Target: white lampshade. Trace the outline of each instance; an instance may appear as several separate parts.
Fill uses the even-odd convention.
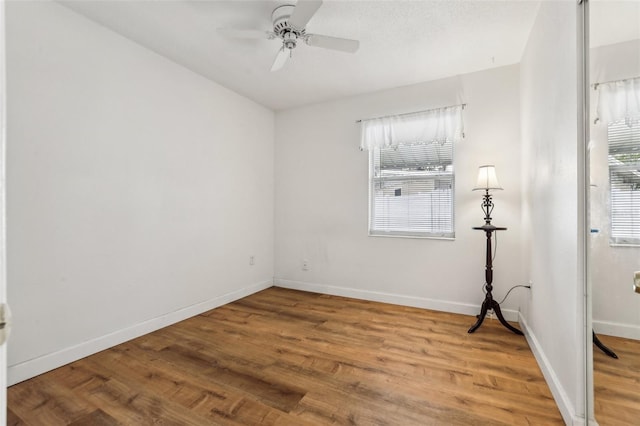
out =
[[[497,179],[495,170],[495,166],[491,165],[485,165],[479,167],[478,177],[476,187],[472,190],[488,190],[490,189],[501,190],[503,189],[500,185]]]

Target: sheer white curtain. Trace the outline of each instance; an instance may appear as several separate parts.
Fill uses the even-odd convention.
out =
[[[362,120],[361,125],[361,135],[360,150],[371,150],[375,148],[384,148],[402,145],[409,145],[426,144],[436,142],[444,143],[447,139],[454,142],[463,138],[462,104],[457,106],[445,107],[427,111]]]
[[[598,98],[596,123],[602,121],[606,124],[615,121],[624,119],[629,124],[630,120],[637,118],[640,114],[640,77],[611,82],[597,84]]]

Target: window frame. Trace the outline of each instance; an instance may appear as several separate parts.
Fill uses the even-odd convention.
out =
[[[374,186],[381,178],[375,178],[375,160],[376,152],[380,152],[381,148],[374,148],[369,151],[368,204],[368,236],[373,237],[381,237],[404,238],[427,239],[446,240],[451,241],[455,240],[455,227],[456,223],[455,204],[455,142],[451,141],[451,146],[452,154],[451,169],[451,173],[442,173],[439,175],[450,177],[451,181],[451,232],[434,232],[379,230],[373,229],[375,218],[374,210],[375,206],[374,202],[375,190]],[[407,175],[400,175],[397,177],[391,177],[384,180],[391,181],[395,179],[400,180],[407,180]],[[438,178],[434,175],[433,177],[429,176],[419,177],[418,175],[416,180],[430,180]],[[401,149],[404,145],[399,145],[397,148]]]

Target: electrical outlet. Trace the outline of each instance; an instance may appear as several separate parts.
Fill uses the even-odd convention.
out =
[[[494,319],[495,317],[493,309],[489,309],[486,314],[485,318],[488,319]]]
[[[249,265],[253,266],[255,263],[255,259],[253,255],[249,257]]]
[[[309,261],[305,259],[305,260],[302,261],[302,270],[304,271],[308,271],[309,269]]]

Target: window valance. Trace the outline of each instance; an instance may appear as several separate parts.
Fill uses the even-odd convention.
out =
[[[635,78],[595,84],[594,87],[598,92],[597,116],[595,122],[602,120],[606,123],[621,120],[629,121],[640,116],[640,76]]]
[[[361,133],[360,150],[371,150],[375,148],[386,148],[401,145],[414,145],[436,143],[443,143],[447,141],[457,141],[463,138],[463,125],[462,112],[464,105],[457,105],[424,111],[364,120],[361,121]]]

